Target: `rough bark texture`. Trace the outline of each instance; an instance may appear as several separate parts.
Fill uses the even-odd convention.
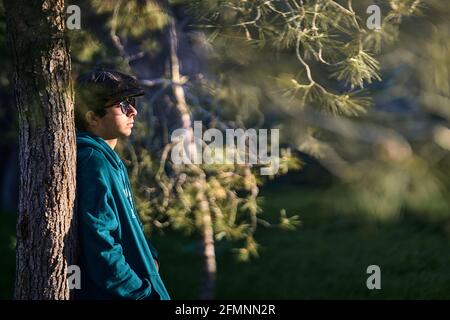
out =
[[[67,266],[72,264],[75,251],[73,209],[75,192],[76,152],[73,105],[73,95],[70,73],[71,68],[69,55],[64,34],[65,25],[64,0],[5,0],[4,5],[6,10],[9,44],[14,64],[14,82],[20,129],[19,137],[20,153],[20,188],[19,211],[17,226],[16,272],[15,299],[69,299],[70,293],[67,282]]]

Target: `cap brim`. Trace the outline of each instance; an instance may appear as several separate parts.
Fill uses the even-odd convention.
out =
[[[139,88],[131,88],[133,89],[128,89],[124,91],[118,93],[111,98],[106,105],[112,105],[120,102],[127,98],[142,96],[146,93],[145,92],[143,89]]]

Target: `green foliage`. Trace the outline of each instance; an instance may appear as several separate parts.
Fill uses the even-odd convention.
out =
[[[341,95],[332,93],[328,91],[321,86],[315,83],[303,84],[299,83],[291,74],[282,74],[275,80],[281,89],[282,95],[292,101],[295,96],[294,103],[301,106],[313,105],[317,104],[321,106],[321,110],[329,114],[336,116],[342,115],[347,116],[356,116],[362,114],[371,103],[371,98],[360,91],[356,91]]]
[[[72,55],[76,58],[77,62],[87,62],[94,61],[102,56],[102,52],[103,48],[101,42],[91,33],[87,31],[83,30],[79,30],[75,31],[70,31],[68,32],[71,44]]]
[[[366,100],[348,99],[353,95],[352,91],[339,93],[331,86],[326,86],[318,81],[313,70],[321,65],[330,70],[329,76],[350,85],[351,90],[357,87],[361,88],[375,80],[381,80],[379,72],[379,62],[370,51],[379,52],[382,42],[392,42],[397,29],[399,17],[413,14],[417,9],[418,1],[404,2],[390,1],[391,9],[387,14],[380,30],[371,31],[363,27],[365,21],[352,9],[352,1],[348,1],[348,7],[341,5],[339,1],[296,1],[292,0],[274,1],[191,1],[192,12],[202,19],[202,26],[213,29],[211,38],[215,43],[219,37],[243,39],[261,48],[268,47],[276,50],[295,53],[298,67],[305,77],[299,81],[291,76],[292,82],[286,81],[285,92],[289,92],[296,101],[297,107],[312,104],[325,111],[335,115],[358,115],[368,107]]]
[[[167,23],[169,18],[168,14],[157,1],[148,0],[142,1],[124,1],[120,0],[116,1],[100,1],[96,0],[92,2],[93,6],[98,14],[108,14],[109,18],[107,24],[107,26],[113,30],[118,30],[120,37],[138,37],[155,30],[161,30]]]
[[[130,176],[133,185],[137,186],[136,193],[139,212],[145,223],[161,228],[170,227],[189,235],[199,231],[202,227],[204,211],[201,203],[206,200],[208,212],[212,216],[215,238],[218,242],[224,239],[238,244],[242,242],[243,246],[236,250],[238,260],[244,260],[257,255],[257,245],[253,237],[261,211],[258,195],[258,182],[255,173],[257,168],[252,170],[246,165],[231,164],[227,165],[176,165],[168,161],[167,157],[173,145],[167,145],[159,162],[154,162],[149,152],[143,148],[136,156]],[[282,152],[280,164],[280,175],[291,169],[300,167],[300,163],[287,150]],[[292,228],[298,224],[296,217],[287,217],[283,214],[280,226],[284,228]],[[133,158],[132,150],[125,151]]]
[[[447,194],[444,185],[436,176],[435,172],[429,172],[430,168],[421,158],[408,158],[403,161],[391,163],[383,161],[376,163],[369,161],[359,163],[352,176],[344,186],[340,185],[334,190],[336,196],[346,200],[337,202],[335,206],[340,212],[366,214],[383,219],[395,218],[405,210],[424,213],[433,218],[446,217],[450,211],[450,204],[447,200]]]
[[[355,211],[386,217],[398,215],[404,208],[420,210],[429,215],[444,214],[450,205],[444,195],[448,185],[448,139],[449,99],[448,8],[439,1],[393,1],[376,2],[382,9],[381,29],[366,29],[366,9],[373,1],[317,1],[198,1],[192,3],[193,12],[197,12],[203,28],[210,31],[210,41],[215,50],[212,62],[219,70],[226,69],[226,76],[221,75],[222,85],[227,86],[235,82],[244,95],[257,98],[255,110],[262,110],[260,119],[276,126],[280,122],[266,120],[264,105],[271,105],[270,114],[279,114],[287,142],[314,156],[333,173],[346,181],[355,202],[343,202],[343,212],[348,207]],[[381,106],[393,104],[392,99],[399,98],[407,100],[414,107],[413,97],[420,101],[419,110],[398,114],[370,110],[369,106],[375,102]],[[386,73],[401,74],[402,83],[391,87],[392,80],[388,80],[382,89],[365,90],[366,86],[381,79],[380,60],[384,63]],[[331,119],[325,116],[316,118],[313,110],[319,110],[325,115],[351,117],[360,116],[359,120]],[[257,96],[246,90],[246,83],[256,87]],[[430,113],[444,119],[438,121],[431,118]],[[390,141],[392,135],[397,137]],[[315,127],[319,130],[308,130]]]
[[[428,109],[450,120],[450,47],[447,42],[450,36],[449,27],[448,23],[443,23],[438,25],[435,29],[431,31],[431,35],[425,39],[423,56],[416,56],[412,63],[416,63],[418,67],[417,72],[417,77],[420,82],[420,100]]]
[[[292,217],[287,217],[285,209],[282,209],[281,212],[280,227],[287,230],[295,230],[297,226],[300,226],[301,224],[300,220],[298,215],[290,216]]]
[[[336,71],[330,75],[340,81],[344,81],[353,88],[357,86],[363,88],[365,83],[371,83],[373,79],[381,80],[379,73],[379,62],[369,54],[363,51],[359,51],[356,55],[350,57],[343,61],[336,64]]]

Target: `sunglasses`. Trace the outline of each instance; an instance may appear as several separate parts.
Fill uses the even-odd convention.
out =
[[[127,115],[132,111],[132,107],[136,108],[136,99],[133,97],[129,98],[127,98],[124,100],[118,103],[114,103],[116,104],[106,106],[106,107],[119,106],[120,106],[121,110],[123,114]]]

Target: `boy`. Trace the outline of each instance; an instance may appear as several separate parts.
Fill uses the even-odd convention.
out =
[[[134,205],[132,192],[126,168],[114,149],[119,138],[131,136],[134,120],[137,115],[135,98],[144,94],[136,79],[121,72],[98,70],[80,76],[77,81],[76,88],[75,116],[77,131],[77,183],[76,212],[78,220],[78,235],[80,243],[79,263],[81,271],[81,289],[75,291],[75,299],[125,299],[166,300],[170,298],[158,272],[158,259],[156,250],[146,241],[140,221]]]

